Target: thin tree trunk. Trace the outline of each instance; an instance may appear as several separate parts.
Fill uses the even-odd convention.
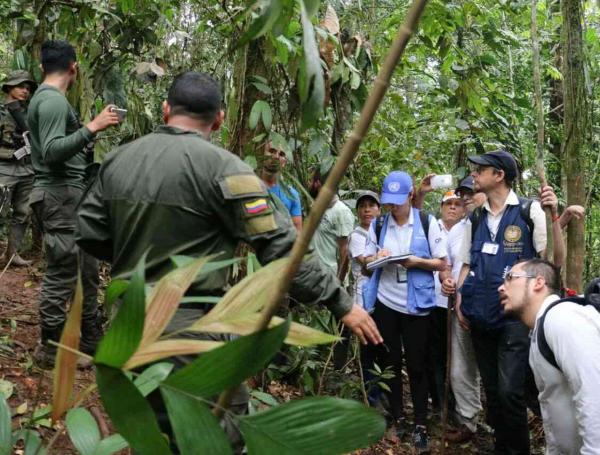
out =
[[[531,29],[532,51],[532,64],[534,88],[534,95],[536,111],[537,134],[536,149],[536,167],[541,187],[547,186],[546,175],[544,161],[545,133],[544,112],[543,105],[540,70],[540,53],[537,26],[537,0],[531,0]],[[549,208],[545,209],[547,228],[547,257],[553,260],[554,257],[552,235],[552,215]]]
[[[587,120],[584,72],[584,52],[582,34],[582,9],[580,0],[562,0],[561,7],[563,22],[562,32],[564,105],[564,150],[566,161],[565,165],[567,178],[567,203],[571,205],[576,204],[581,205],[585,204],[584,167],[585,161],[584,157]],[[584,220],[574,220],[568,225],[567,262],[566,285],[578,292],[582,291],[583,272],[585,259],[585,245]]]

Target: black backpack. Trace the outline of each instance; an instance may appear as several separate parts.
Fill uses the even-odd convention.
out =
[[[557,305],[563,302],[572,302],[584,306],[588,305],[593,306],[600,314],[600,278],[596,278],[590,282],[583,297],[570,297],[561,299],[554,302],[548,306],[544,313],[540,318],[537,331],[537,342],[540,352],[546,361],[558,370],[560,370],[555,357],[546,340],[544,326],[545,318],[549,311]]]
[[[430,223],[429,214],[423,211],[419,211],[420,220],[425,234],[427,237],[429,233],[429,227]],[[380,235],[383,227],[384,216],[379,216],[376,220],[375,227],[375,231],[377,244],[379,244]]]

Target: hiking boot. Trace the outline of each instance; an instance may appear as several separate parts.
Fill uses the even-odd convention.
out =
[[[466,442],[473,438],[474,434],[466,425],[461,425],[459,428],[447,431],[445,435],[445,439],[450,442],[455,443],[461,443]]]
[[[103,335],[100,319],[100,316],[89,319],[84,319],[82,322],[81,331],[82,333],[79,347],[81,351],[91,356],[95,355],[96,348]]]
[[[63,327],[61,326],[51,329],[42,327],[41,332],[41,338],[40,342],[36,347],[33,354],[33,358],[38,367],[44,369],[51,369],[54,367],[57,348],[55,345],[49,343],[50,341],[59,342]]]
[[[21,225],[11,225],[9,229],[8,238],[8,242],[6,250],[2,259],[4,264],[8,264],[10,260],[10,265],[17,267],[22,267],[30,265],[31,261],[24,260],[18,253],[19,248],[20,248],[25,227]]]
[[[23,259],[18,253],[16,253],[11,263],[11,265],[15,266],[16,267],[24,267],[28,266],[32,264],[32,261]]]
[[[421,425],[416,425],[413,434],[413,441],[414,453],[419,454],[429,454],[430,450],[428,438],[427,431],[426,427]]]

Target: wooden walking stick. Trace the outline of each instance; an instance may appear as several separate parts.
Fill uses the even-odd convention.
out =
[[[450,389],[450,376],[451,364],[452,342],[452,321],[455,304],[455,295],[453,295],[448,297],[448,305],[446,329],[447,330],[446,363],[443,403],[442,408],[442,438],[441,455],[445,454],[447,425],[448,421],[448,405]]]
[[[334,197],[338,185],[356,155],[361,144],[387,91],[394,71],[419,21],[428,0],[414,0],[407,12],[404,22],[400,27],[366,101],[360,116],[352,132],[349,136],[325,183],[321,189],[311,209],[300,234],[293,245],[288,266],[278,284],[272,300],[266,304],[256,327],[256,332],[267,328],[289,288],[308,249],[311,240],[317,228],[324,213]],[[231,391],[225,391],[219,398],[217,405],[213,410],[214,414],[220,419],[229,403]]]

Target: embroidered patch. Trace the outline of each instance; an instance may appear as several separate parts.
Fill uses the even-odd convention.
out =
[[[505,241],[513,243],[519,241],[522,235],[521,230],[518,226],[514,225],[511,225],[506,228],[504,235]]]
[[[247,214],[251,214],[254,215],[262,212],[268,209],[268,204],[266,199],[262,198],[253,201],[244,203],[244,207]]]

